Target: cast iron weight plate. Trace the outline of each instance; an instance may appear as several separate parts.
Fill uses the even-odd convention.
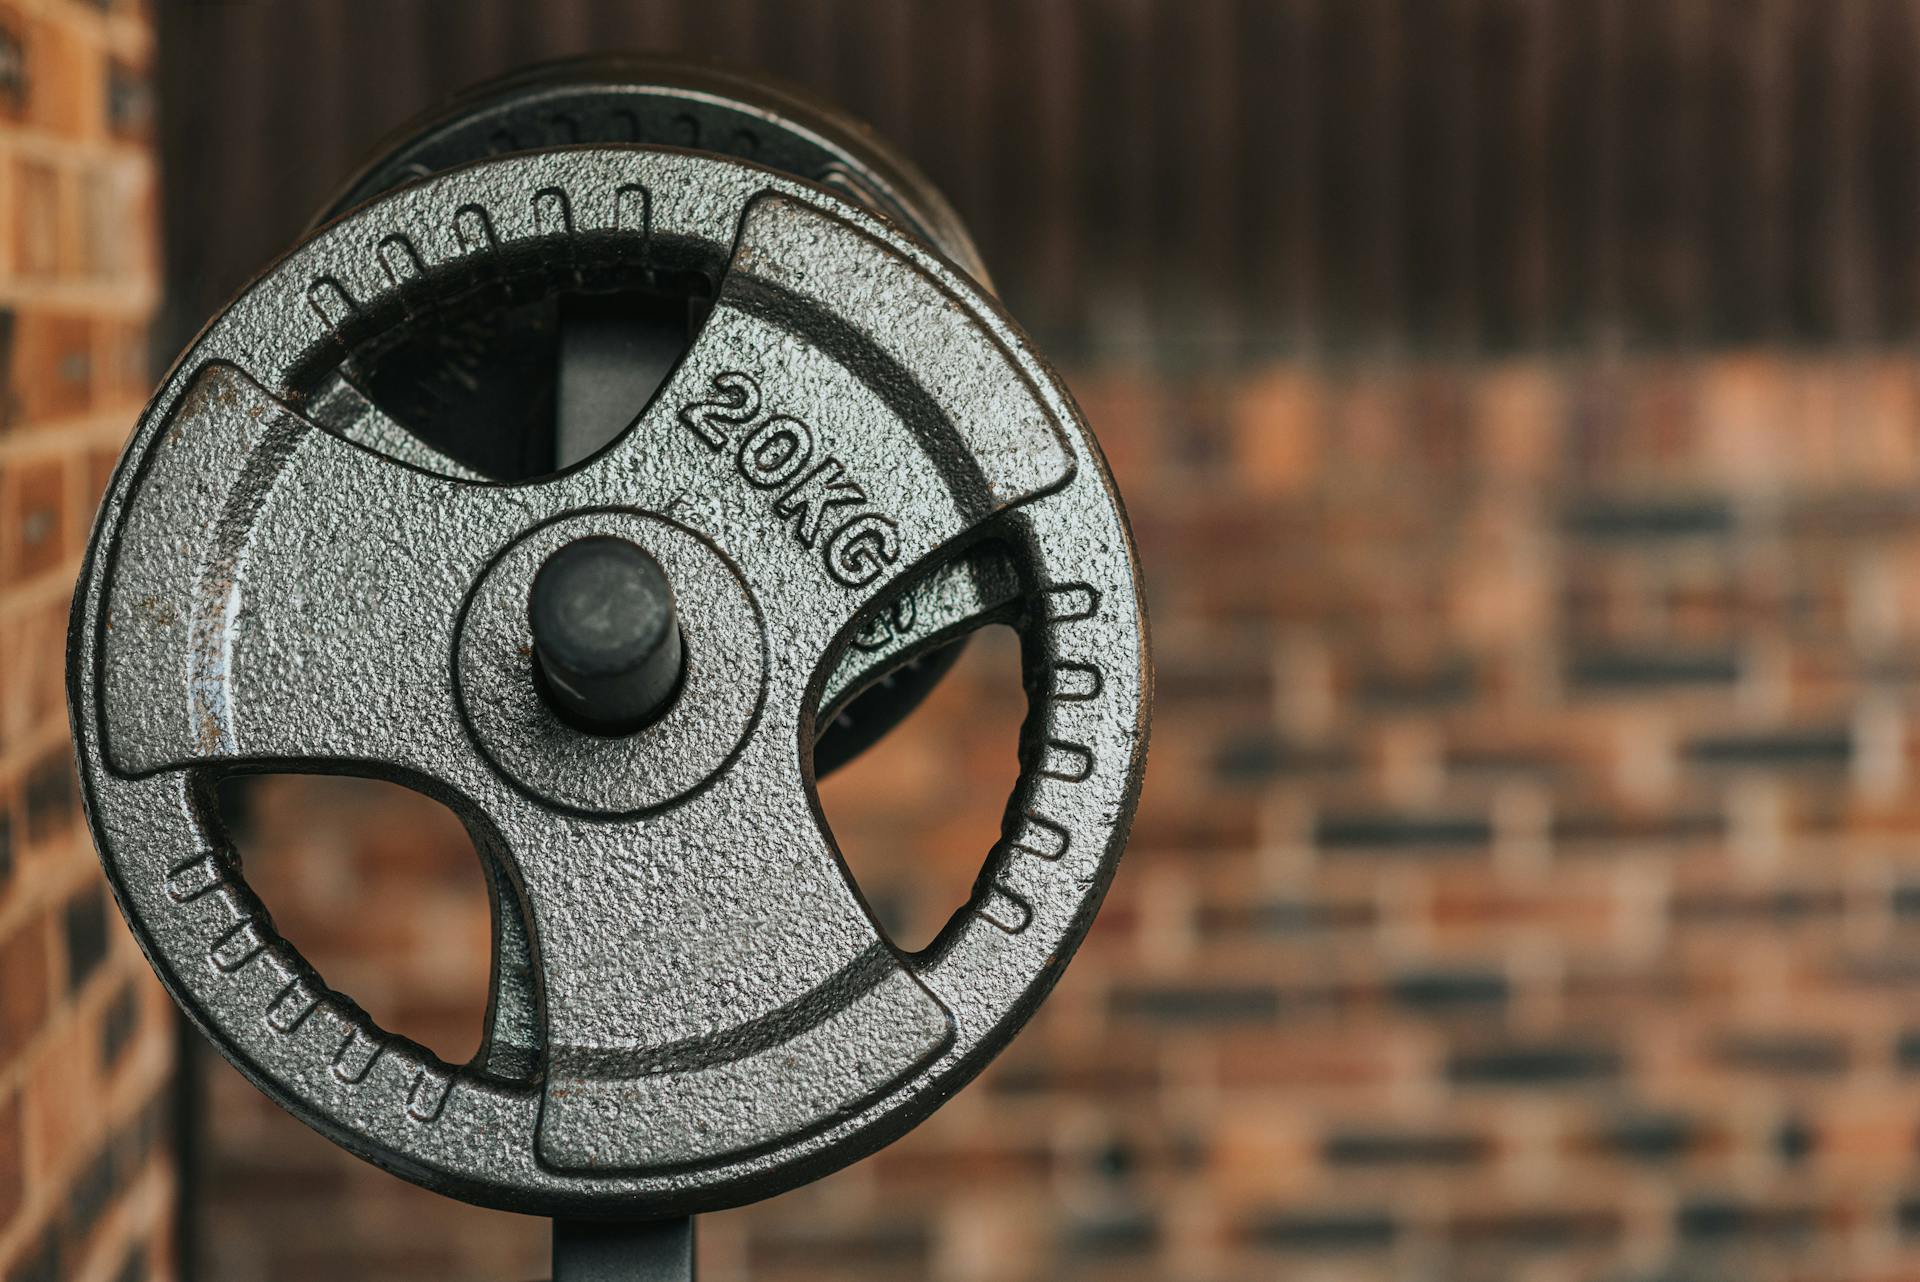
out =
[[[632,420],[675,365],[689,335],[685,279],[642,271],[595,281],[602,292],[587,292],[585,278],[513,282],[498,306],[423,309],[293,390],[307,418],[351,440],[433,472],[470,479],[520,480],[585,458]],[[732,156],[831,188],[921,237],[982,285],[989,277],[963,225],[935,187],[870,129],[804,94],[759,79],[675,60],[617,57],[583,59],[531,69],[479,86],[396,132],[321,213],[321,223],[411,180],[501,154],[590,143],[663,144]],[[1004,555],[983,547],[902,589],[857,635],[816,724],[815,771],[822,776],[874,745],[932,690],[963,649],[967,619],[1010,605],[1017,585]],[[506,1011],[532,1011],[536,1000],[524,929],[495,905],[496,1001]],[[537,1037],[497,1038],[495,1064],[533,1060]],[[489,884],[504,884],[505,871],[488,862]]]
[[[332,224],[267,272],[195,342],[144,416],[108,491],[75,597],[69,685],[87,814],[121,904],[164,981],[237,1066],[284,1106],[350,1149],[429,1187],[484,1204],[552,1215],[662,1216],[730,1206],[791,1187],[866,1153],[923,1118],[1005,1044],[1043,996],[1089,925],[1125,840],[1145,753],[1148,661],[1130,536],[1102,459],[1063,388],[981,290],[917,242],[830,193],[735,161],[648,149],[581,149],[492,160],[397,191]],[[578,466],[526,484],[483,484],[408,467],[315,427],[288,404],[292,387],[367,334],[504,276],[613,269],[641,262],[710,276],[717,302],[689,353],[629,434]],[[849,881],[813,797],[809,745],[861,629],[896,589],[992,543],[1020,586],[1004,616],[1020,631],[1031,711],[1021,739],[1021,773],[973,899],[927,951],[905,956],[885,943]],[[394,779],[446,800],[505,874],[495,890],[527,932],[533,976],[497,985],[486,1048],[460,1068],[378,1028],[277,938],[218,827],[209,786],[223,771],[329,769]],[[665,568],[688,625],[682,705],[624,740],[585,735],[556,718],[535,693],[519,601],[551,544],[604,534],[634,540]],[[533,1010],[504,1009],[508,993],[532,993]]]

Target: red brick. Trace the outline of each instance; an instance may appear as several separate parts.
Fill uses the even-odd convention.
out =
[[[28,33],[28,67],[30,98],[27,123],[76,139],[93,139],[105,133],[105,58],[88,34],[86,24],[70,20],[53,7],[44,16],[31,24]]]
[[[98,402],[125,404],[130,417],[136,414],[152,392],[152,376],[148,337],[144,325],[114,319],[95,322],[94,348],[96,365],[95,395]],[[109,464],[118,456],[116,452],[107,459]],[[126,228],[126,235],[134,234],[132,228]]]
[[[65,563],[71,551],[68,540],[71,534],[66,470],[61,459],[52,457],[0,467],[0,567],[0,587],[27,581]]]
[[[64,239],[63,180],[60,170],[46,161],[21,157],[13,160],[10,186],[12,191],[13,264],[26,278],[52,276],[62,265],[62,244]],[[26,378],[24,385],[31,387],[34,381]]]
[[[41,730],[64,715],[64,636],[66,628],[67,605],[56,598],[0,618],[0,684],[8,698],[0,707],[0,742],[16,742]]]
[[[1322,475],[1322,383],[1303,370],[1282,368],[1248,382],[1238,391],[1233,403],[1233,438],[1236,449],[1236,462],[1243,485],[1252,493],[1267,496],[1297,495],[1308,491]]]
[[[13,364],[18,421],[6,426],[31,426],[83,413],[92,403],[95,373],[92,346],[93,325],[87,316],[25,308],[16,317]]]
[[[92,1053],[98,1033],[74,1019],[54,1026],[37,1054],[26,1067],[23,1108],[28,1148],[36,1171],[50,1173],[71,1171],[96,1146],[106,1121],[101,1115],[101,1089],[97,1055]]]
[[[50,937],[45,917],[35,916],[17,926],[10,937],[0,943],[0,1057],[14,1048],[25,1047],[38,1033],[46,1018],[52,995]]]
[[[0,122],[16,121],[26,113],[28,87],[27,68],[26,20],[15,2],[0,3]]]
[[[89,843],[78,837],[71,749],[65,742],[64,660],[68,583],[113,451],[76,421],[107,404],[124,408],[128,425],[147,388],[145,327],[129,308],[147,296],[157,271],[155,184],[139,148],[147,130],[138,113],[142,34],[133,8],[65,0],[0,0],[0,297],[0,431],[43,433],[9,445],[0,468],[0,965],[0,1276],[170,1276],[171,1213],[161,1112],[169,1088],[153,1074],[166,1057],[174,1021],[161,1016],[152,979],[131,977],[136,955],[117,921],[98,911],[104,891]],[[107,135],[107,44],[134,74],[117,144]],[[67,952],[98,977],[88,984],[57,984]],[[100,1076],[108,1060],[116,1066],[112,1083]],[[158,1194],[129,1204],[132,1189]],[[84,300],[107,299],[100,315]]]
[[[18,1095],[9,1093],[0,1103],[0,1236],[5,1236],[24,1202],[26,1176],[23,1132]]]

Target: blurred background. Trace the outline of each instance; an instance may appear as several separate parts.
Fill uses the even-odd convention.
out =
[[[539,59],[584,51],[677,50],[788,78],[869,119],[932,174],[969,222],[1008,305],[1061,365],[1107,449],[1134,520],[1150,592],[1160,682],[1152,762],[1133,844],[1094,933],[1034,1024],[971,1089],[883,1153],[791,1195],[701,1220],[703,1275],[715,1282],[910,1279],[1427,1282],[1887,1282],[1920,1277],[1920,179],[1920,0],[410,0],[209,4],[0,0],[0,1139],[0,1275],[8,1279],[528,1279],[545,1271],[545,1225],[451,1204],[354,1161],[277,1111],[175,1023],[110,905],[75,810],[59,681],[66,599],[98,489],[158,371],[240,284],[291,241],[383,134],[464,84]],[[384,1023],[458,1059],[477,1045],[486,978],[485,888],[460,825],[417,795],[352,781],[272,778],[234,814],[250,878],[291,940]],[[907,725],[822,790],[853,871],[898,943],[918,945],[962,902],[999,822],[1022,704],[1011,640],[988,635]]]

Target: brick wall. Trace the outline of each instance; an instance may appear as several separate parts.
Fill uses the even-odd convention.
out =
[[[147,321],[157,302],[157,232],[147,67],[152,47],[148,16],[134,2],[0,0],[0,1276],[10,1282],[171,1277],[174,1176],[167,1150],[173,1020],[167,1003],[118,919],[78,815],[64,702],[64,639],[69,598],[96,496],[149,389]]]
[[[1093,936],[1038,1019],[980,1081],[899,1144],[804,1191],[703,1221],[703,1257],[712,1282],[1393,1279],[1633,1282],[1883,1282],[1920,1275],[1920,746],[1913,732],[1920,643],[1920,374],[1908,356],[1749,353],[1709,358],[1282,366],[1196,380],[1087,369],[1070,376],[1109,450],[1133,514],[1151,588],[1160,673],[1154,756],[1133,846]],[[255,801],[250,857],[291,935],[383,1015],[457,1051],[474,1040],[484,919],[478,879],[457,828],[430,804],[380,792],[356,815],[342,781],[278,780]],[[211,1278],[524,1278],[541,1270],[542,1226],[441,1203],[332,1151],[221,1069],[212,1085]],[[912,723],[825,790],[826,807],[882,915],[922,934],[965,893],[1012,771],[1011,647],[989,637]]]

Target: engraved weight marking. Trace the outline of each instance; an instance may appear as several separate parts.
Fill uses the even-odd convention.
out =
[[[309,306],[329,333],[337,337],[356,309],[356,305],[337,279],[329,276],[322,276],[315,279],[308,287],[306,296]]]
[[[418,278],[424,271],[422,260],[416,248],[405,234],[393,233],[382,239],[377,247],[376,255],[389,280],[396,286],[402,286]]]
[[[651,235],[651,197],[646,188],[636,184],[626,184],[616,190],[614,201],[614,229],[620,232],[636,232],[649,239]]]
[[[845,588],[858,588],[876,581],[899,557],[898,525],[891,517],[870,507],[868,495],[839,458],[817,450],[816,432],[807,423],[790,415],[772,414],[735,441],[735,430],[755,420],[764,404],[759,381],[742,371],[724,371],[711,376],[709,398],[682,406],[677,419],[711,453],[731,452],[736,472],[755,490],[778,491],[771,508],[803,550],[819,549],[821,563],[830,577]]]
[[[349,1026],[349,1031],[334,1054],[332,1068],[334,1075],[343,1083],[356,1084],[364,1080],[367,1074],[384,1049],[384,1040],[373,1035],[355,1024]]]
[[[1100,592],[1089,584],[1079,582],[1048,586],[1041,596],[1043,617],[1050,623],[1069,622],[1093,617],[1100,605]]]
[[[243,884],[231,881],[223,880],[209,889],[208,895],[217,908],[217,915],[223,916],[229,929],[237,925],[254,920],[260,910],[259,902]]]
[[[256,921],[247,920],[234,927],[216,941],[209,951],[208,957],[221,972],[230,974],[242,967],[266,947],[267,941]]]
[[[489,214],[481,205],[469,203],[456,210],[452,221],[455,240],[461,255],[471,255],[488,252],[498,243]]]
[[[730,437],[726,428],[749,421],[758,411],[760,404],[760,390],[756,381],[739,372],[724,371],[713,376],[711,382],[715,395],[710,399],[689,404],[680,410],[678,418],[709,450],[717,452],[725,447]]]
[[[1028,809],[1016,834],[1006,843],[1012,851],[1055,863],[1064,857],[1071,843],[1068,828]],[[1040,593],[1040,613],[1051,626],[1094,616],[1100,599],[1098,591],[1083,582],[1050,586]],[[1105,687],[1101,670],[1087,662],[1065,661],[1053,665],[1047,674],[1051,697],[1060,702],[1088,701],[1098,697]],[[1040,776],[1068,783],[1082,782],[1092,774],[1093,756],[1086,746],[1052,738],[1043,744],[1038,770]],[[1016,933],[1031,921],[1031,907],[1003,886],[993,885],[980,909],[982,916],[1009,933]],[[1009,903],[1025,911],[1016,926]]]
[[[224,880],[223,872],[215,855],[209,854],[180,865],[168,874],[167,887],[170,897],[179,903],[186,903],[222,884]]]
[[[291,1034],[317,1008],[320,998],[320,990],[309,979],[301,978],[296,980],[279,993],[267,1011],[267,1022],[274,1031],[283,1034]]]
[[[1061,740],[1048,740],[1044,745],[1039,772],[1042,776],[1068,782],[1081,782],[1091,775],[1093,761],[1091,751],[1084,746]]]
[[[828,514],[842,508],[857,508],[866,498],[863,489],[845,473],[843,465],[836,459],[829,458],[810,469],[774,502],[775,514],[794,520],[794,536],[803,547],[811,548],[816,544]]]
[[[573,235],[572,212],[567,194],[559,187],[547,187],[534,194],[533,203],[536,231],[543,236]]]
[[[416,1122],[431,1123],[437,1120],[450,1094],[454,1075],[429,1065],[423,1065],[417,1070],[408,1092],[407,1115]]]
[[[741,475],[757,489],[770,489],[782,487],[810,460],[814,447],[813,431],[805,422],[787,415],[772,415],[741,440],[736,456],[736,464]],[[811,546],[811,536],[802,536],[803,545]]]
[[[1071,702],[1091,700],[1099,695],[1102,689],[1103,681],[1100,671],[1091,664],[1079,662],[1064,662],[1054,665],[1051,671],[1052,697],[1059,701]]]
[[[1032,919],[1032,908],[1026,901],[1003,885],[995,884],[989,888],[978,910],[981,916],[1008,934],[1015,934],[1025,929]]]
[[[1009,843],[1014,849],[1048,861],[1057,861],[1065,854],[1070,843],[1069,831],[1062,825],[1045,818],[1033,810],[1028,810],[1022,815],[1023,825]]]
[[[915,596],[909,595],[895,601],[885,610],[867,621],[850,643],[857,650],[870,653],[885,649],[894,639],[903,639],[912,634],[917,622],[917,602]]]
[[[871,583],[898,559],[897,525],[889,518],[870,512],[855,517],[839,528],[823,551],[829,574],[843,586],[853,588]]]

